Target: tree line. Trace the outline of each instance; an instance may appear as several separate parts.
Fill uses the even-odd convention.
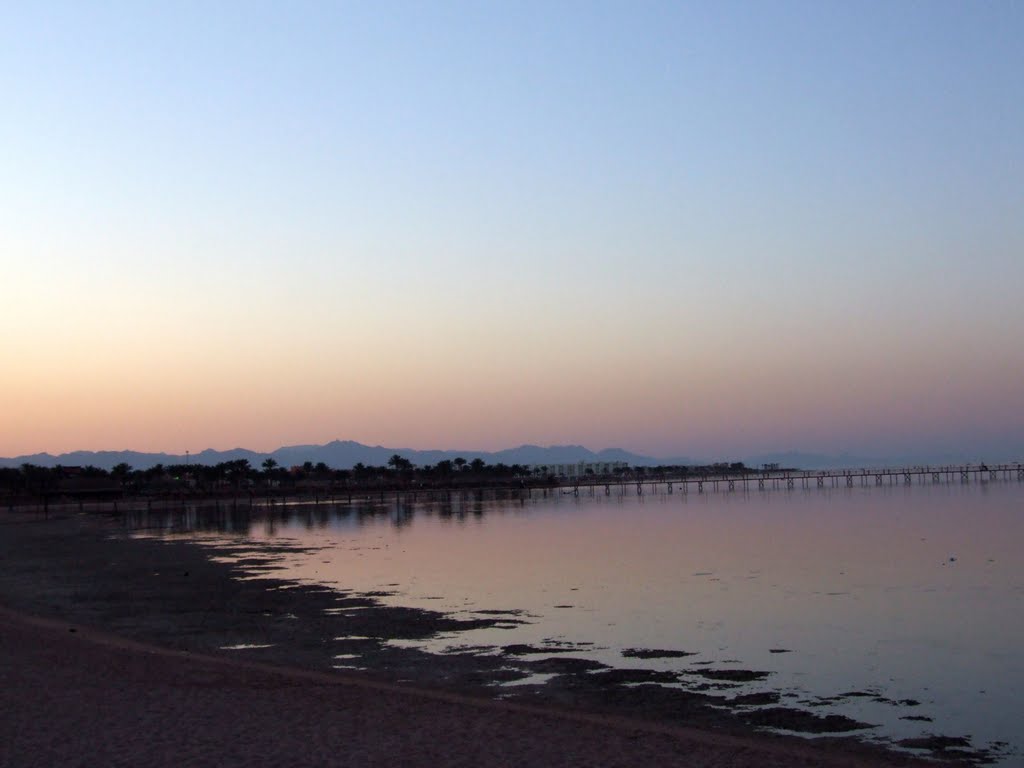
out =
[[[124,462],[108,470],[93,466],[76,467],[24,464],[17,468],[0,468],[0,495],[9,501],[21,498],[60,496],[80,497],[111,497],[132,495],[274,493],[379,489],[516,486],[533,487],[556,484],[557,480],[546,466],[490,464],[479,458],[442,460],[433,465],[417,466],[406,458],[394,453],[385,465],[375,466],[358,463],[350,469],[335,469],[322,462],[283,467],[273,458],[267,458],[256,468],[245,458],[213,464],[158,464],[146,469],[135,469]],[[701,466],[617,467],[611,475],[597,475],[590,469],[581,480],[587,482],[651,479],[673,476],[730,474],[748,471],[741,462]]]
[[[108,470],[93,466],[76,467],[24,464],[16,468],[0,468],[0,493],[7,497],[56,495],[155,494],[178,492],[205,493],[239,492],[264,490],[355,489],[383,486],[485,485],[542,479],[545,475],[522,465],[489,464],[478,458],[470,461],[460,457],[426,466],[414,466],[410,460],[395,453],[383,467],[359,463],[350,469],[335,469],[322,462],[315,463],[308,461],[293,467],[283,467],[273,458],[265,459],[257,469],[246,459],[221,462],[216,464],[160,464],[144,469],[135,469],[124,462]]]

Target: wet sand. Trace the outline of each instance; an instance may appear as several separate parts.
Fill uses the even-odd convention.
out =
[[[501,765],[858,766],[931,764],[841,739],[806,740],[762,734],[697,699],[659,700],[656,690],[605,686],[579,691],[568,685],[557,695],[526,704],[493,699],[486,688],[499,669],[481,669],[479,657],[440,657],[373,646],[365,656],[372,669],[357,675],[330,669],[335,655],[346,650],[342,637],[425,637],[457,621],[440,613],[375,608],[370,597],[312,588],[288,588],[281,582],[235,580],[230,565],[210,561],[203,550],[184,541],[126,540],[110,535],[118,530],[116,521],[71,515],[51,519],[0,513],[0,693],[4,715],[0,722],[0,766],[87,765]],[[223,648],[236,644],[270,645],[240,654]],[[615,696],[635,691],[622,707]],[[364,608],[345,615],[338,605]]]

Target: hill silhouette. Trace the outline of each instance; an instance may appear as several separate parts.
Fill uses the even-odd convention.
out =
[[[210,465],[244,459],[257,466],[270,457],[283,467],[300,465],[305,462],[324,463],[333,469],[348,469],[360,463],[370,466],[384,466],[392,455],[398,454],[419,466],[432,465],[440,461],[461,457],[469,461],[479,458],[489,464],[554,464],[584,462],[623,461],[634,466],[654,466],[667,463],[688,464],[694,462],[685,458],[667,460],[633,453],[615,447],[595,452],[581,445],[548,446],[524,445],[492,452],[475,450],[421,450],[398,447],[371,446],[348,440],[335,440],[325,444],[285,446],[267,453],[238,448],[221,451],[210,449],[188,455],[131,451],[76,451],[57,455],[42,453],[0,459],[0,467],[17,467],[27,463],[46,467],[63,466],[93,466],[109,470],[123,462],[136,469],[147,469],[162,463],[166,465],[190,463]]]

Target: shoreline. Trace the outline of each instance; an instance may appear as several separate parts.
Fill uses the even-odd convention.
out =
[[[177,679],[190,679],[190,665],[220,665],[258,675],[279,675],[319,690],[324,685],[343,685],[369,701],[380,695],[401,697],[413,711],[404,717],[431,719],[429,701],[466,709],[472,719],[481,711],[558,721],[557,729],[599,728],[632,733],[627,739],[636,749],[650,741],[668,750],[642,759],[655,764],[720,765],[930,765],[934,763],[844,737],[803,738],[758,732],[727,713],[718,712],[697,694],[663,696],[654,685],[622,686],[623,678],[598,687],[566,686],[555,695],[530,698],[527,703],[496,700],[486,685],[494,682],[504,659],[456,658],[376,646],[362,648],[372,670],[355,674],[330,669],[333,656],[350,649],[337,637],[421,638],[468,623],[439,613],[379,606],[371,596],[289,584],[271,579],[241,581],[232,576],[233,565],[211,561],[206,550],[185,540],[117,539],[117,521],[93,516],[67,515],[47,518],[0,514],[0,548],[6,567],[0,577],[0,598],[5,636],[19,623],[69,654],[82,650],[85,641],[135,657],[166,659]],[[574,733],[564,736],[589,762],[600,761],[605,751],[591,752],[590,737]],[[242,644],[271,646],[246,651],[246,661],[225,648]],[[31,663],[16,647],[7,670]],[[970,764],[941,749],[937,752],[947,765]],[[690,756],[683,764],[674,758],[682,743]],[[545,660],[549,668],[571,667],[566,660]],[[106,677],[91,682],[99,688],[117,685]],[[235,704],[245,711],[256,704],[243,697]],[[381,735],[381,761],[392,749]],[[468,754],[479,746],[466,742],[459,748]],[[345,617],[339,607],[363,608]],[[441,764],[455,764],[456,755],[449,754]],[[90,646],[85,661],[99,653]],[[479,626],[498,620],[480,619]],[[671,750],[659,740],[670,739]]]

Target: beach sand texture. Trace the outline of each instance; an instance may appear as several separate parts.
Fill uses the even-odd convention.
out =
[[[189,649],[179,633],[166,644],[151,642],[152,628],[131,639],[123,630],[135,621],[122,608],[125,595],[110,596],[109,574],[86,584],[89,572],[115,552],[121,564],[148,555],[145,548],[88,535],[100,523],[78,519],[42,520],[5,515],[0,523],[4,569],[0,583],[0,709],[0,767],[9,768],[36,766],[435,766],[765,766],[832,766],[925,765],[923,761],[853,748],[752,734],[721,732],[563,708],[525,706],[456,692],[408,687],[365,676],[247,661],[201,651],[210,644],[199,635],[196,648]],[[154,585],[139,585],[145,600],[132,602],[140,626],[146,626],[146,599],[155,599]],[[220,628],[231,625],[231,615],[208,620]],[[96,594],[106,594],[107,604],[88,605]],[[131,565],[141,573],[148,567],[141,561]],[[205,585],[192,582],[199,595]]]

